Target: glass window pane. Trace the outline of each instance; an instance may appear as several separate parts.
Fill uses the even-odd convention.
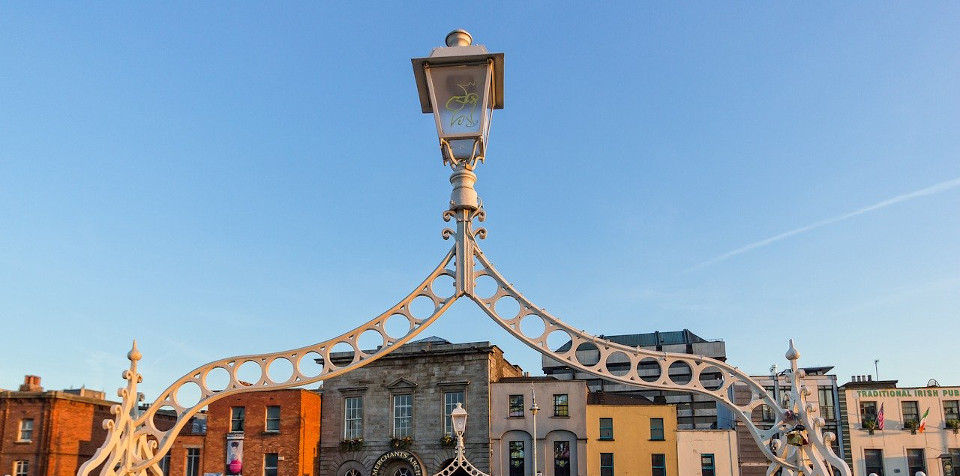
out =
[[[662,418],[650,418],[650,424],[651,434],[650,439],[660,441],[664,440],[664,422]]]
[[[231,407],[231,431],[236,432],[244,432],[245,407]]]
[[[568,394],[554,394],[554,416],[565,417],[569,416]]]
[[[613,422],[612,418],[599,418],[600,440],[609,440],[613,439]]]
[[[509,417],[524,417],[524,402],[523,395],[509,395]]]
[[[187,451],[186,476],[199,476],[200,466],[200,448],[189,448]]]
[[[509,476],[525,476],[525,471],[524,462],[525,458],[524,443],[523,441],[509,441],[509,457],[510,459]]]
[[[354,439],[361,438],[363,434],[363,402],[362,397],[349,397],[344,399],[344,439]]]
[[[457,407],[457,403],[463,404],[464,410],[466,406],[464,399],[464,391],[460,390],[461,391],[445,392],[444,395],[444,435],[454,435],[451,416],[452,411]]]
[[[651,454],[652,466],[652,476],[666,476],[665,454]]]
[[[909,474],[915,474],[919,471],[926,473],[924,450],[922,449],[907,449],[907,462]]]
[[[478,134],[482,132],[485,105],[489,95],[485,89],[491,68],[487,65],[474,65],[470,66],[459,65],[455,66],[438,66],[430,67],[427,72],[428,79],[432,84],[436,102],[434,107],[439,116],[442,135],[459,134]]]
[[[865,470],[867,474],[874,473],[879,476],[883,476],[883,461],[882,450],[878,449],[864,449]]]
[[[412,401],[412,395],[398,395],[394,396],[394,431],[393,433],[395,438],[402,438],[412,436],[412,412],[413,408]]]
[[[277,476],[278,472],[278,465],[279,459],[277,453],[265,453],[264,456],[264,468],[263,472],[264,476]]]
[[[613,453],[600,453],[600,476],[614,476],[614,457]]]
[[[276,432],[280,431],[280,406],[268,406],[267,409],[265,431]]]
[[[554,476],[570,476],[570,441],[554,441]]]

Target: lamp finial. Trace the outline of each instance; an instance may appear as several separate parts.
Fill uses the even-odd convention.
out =
[[[446,37],[445,41],[446,47],[464,46],[468,46],[472,45],[473,39],[470,33],[461,29],[451,31]]]

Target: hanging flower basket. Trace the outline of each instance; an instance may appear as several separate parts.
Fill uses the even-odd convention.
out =
[[[440,443],[442,447],[449,448],[456,446],[456,438],[450,435],[443,435],[440,439]]]

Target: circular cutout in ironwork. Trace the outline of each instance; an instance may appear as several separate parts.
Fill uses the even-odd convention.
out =
[[[631,361],[627,354],[621,351],[615,351],[609,355],[605,362],[605,366],[608,372],[616,376],[624,376],[630,373],[631,367]]]
[[[543,320],[540,316],[533,314],[529,314],[521,318],[520,325],[520,332],[529,339],[533,340],[537,340],[544,334],[545,328],[545,324]]]
[[[733,386],[733,403],[738,406],[748,405],[753,399],[753,393],[750,386],[741,380],[737,380]]]
[[[264,375],[261,367],[258,362],[247,360],[240,364],[236,370],[236,376],[241,386],[249,386],[258,384]]]
[[[520,313],[520,304],[516,299],[511,296],[503,296],[497,300],[494,306],[495,313],[503,320],[512,320]]]
[[[671,364],[668,370],[669,377],[672,382],[679,385],[687,385],[692,379],[692,371],[690,365],[684,362],[678,361]]]
[[[411,331],[413,327],[408,317],[402,314],[394,314],[387,318],[383,325],[384,330],[387,334],[389,336],[394,339],[398,339],[407,335]]]
[[[590,342],[583,342],[577,346],[576,353],[576,359],[582,366],[594,366],[599,362],[600,354],[598,347],[594,344]]]
[[[456,290],[455,285],[455,281],[453,277],[445,274],[436,277],[431,284],[431,290],[438,298],[445,299],[452,297]]]
[[[353,346],[346,342],[341,341],[334,345],[329,353],[331,364],[337,367],[342,367],[351,364],[355,358],[355,351]]]
[[[177,415],[177,410],[173,406],[165,405],[160,407],[152,417],[153,425],[159,429],[164,428],[168,428],[170,425],[170,415]]]
[[[723,386],[724,380],[724,374],[722,370],[714,366],[710,366],[702,370],[699,375],[699,382],[706,390],[718,390]]]
[[[415,318],[423,320],[432,316],[436,310],[436,307],[433,300],[429,297],[425,295],[420,295],[412,300],[409,305],[410,314]]]
[[[558,353],[565,353],[570,350],[572,343],[570,335],[564,330],[560,329],[551,332],[547,338],[547,347],[552,351]]]
[[[216,392],[226,389],[230,382],[230,376],[228,371],[222,367],[214,367],[213,369],[209,370],[203,378],[204,384],[208,390]]]
[[[368,329],[359,336],[357,343],[360,350],[367,354],[372,354],[377,352],[385,343],[382,335],[376,329]]]
[[[323,363],[323,358],[319,353],[311,351],[304,354],[300,359],[298,368],[301,374],[306,378],[311,378],[319,376],[323,371],[324,366]]]
[[[282,383],[290,380],[293,375],[293,366],[287,358],[279,357],[271,361],[268,365],[268,375],[271,380],[276,383]]]
[[[201,388],[196,383],[191,381],[183,384],[175,391],[175,400],[177,404],[184,408],[191,408],[199,403],[202,396]]]
[[[488,299],[495,295],[499,287],[495,279],[487,275],[479,275],[475,279],[473,294],[481,299]]]
[[[655,382],[661,379],[662,372],[662,368],[659,360],[651,357],[648,357],[643,359],[638,363],[637,370],[639,378],[646,382]]]

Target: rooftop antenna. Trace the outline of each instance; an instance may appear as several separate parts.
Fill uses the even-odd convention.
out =
[[[877,380],[879,381],[879,374],[878,367],[879,359],[875,359],[874,361],[875,367],[875,371]]]

